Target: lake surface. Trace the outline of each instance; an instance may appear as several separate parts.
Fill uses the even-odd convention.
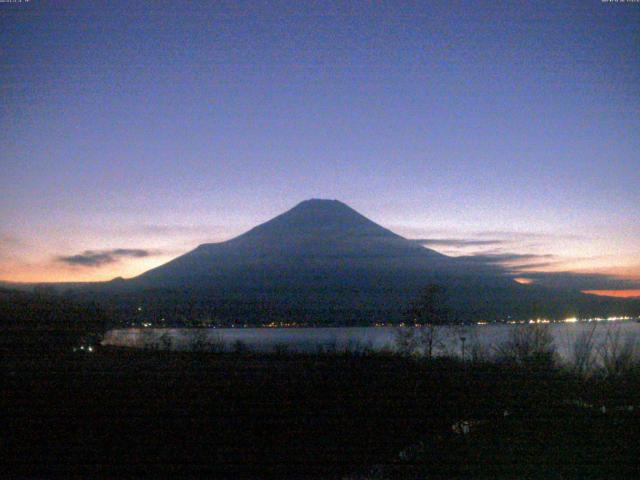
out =
[[[377,351],[397,349],[397,327],[347,327],[319,328],[237,328],[181,329],[132,328],[111,330],[104,336],[103,345],[120,346],[139,348],[155,348],[188,351],[209,342],[209,347],[231,351],[238,348],[240,342],[242,348],[260,352],[283,350],[303,352],[316,352],[320,350],[360,350],[366,347]],[[618,335],[621,341],[634,340],[640,343],[640,323],[633,321],[606,321],[596,322],[554,323],[548,324],[559,356],[566,358],[570,356],[571,347],[580,334],[594,328],[594,338],[596,346],[602,343],[608,335]],[[441,332],[442,344],[436,353],[462,354],[462,342],[461,337],[465,337],[465,348],[468,353],[477,345],[490,350],[509,338],[510,331],[515,328],[527,327],[527,325],[489,324],[460,327],[442,327]]]

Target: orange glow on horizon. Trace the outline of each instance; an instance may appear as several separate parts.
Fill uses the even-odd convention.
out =
[[[633,289],[629,290],[586,290],[581,293],[596,295],[599,296],[615,297],[620,298],[640,298],[640,289]]]
[[[533,283],[533,280],[528,278],[520,277],[516,278],[514,278],[514,281],[517,283],[524,285],[528,285]]]
[[[0,282],[17,283],[64,283],[109,281],[117,277],[131,278],[136,276],[171,260],[175,257],[167,254],[166,255],[152,256],[120,262],[115,262],[111,265],[94,268],[79,266],[75,267],[58,264],[54,262],[46,262],[22,265],[14,263],[9,265],[0,265]]]

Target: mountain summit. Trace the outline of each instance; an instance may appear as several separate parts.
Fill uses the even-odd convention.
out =
[[[377,236],[398,237],[395,234],[373,222],[338,200],[311,199],[301,202],[290,210],[251,230],[244,235],[267,237],[271,235],[296,235],[300,234],[317,235],[329,235],[336,234],[340,235]]]

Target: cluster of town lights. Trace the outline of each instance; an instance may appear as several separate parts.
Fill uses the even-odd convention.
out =
[[[492,324],[500,324],[504,323],[509,324],[539,324],[562,323],[593,322],[598,322],[627,321],[637,319],[636,317],[626,316],[611,316],[609,317],[594,317],[586,318],[570,317],[563,319],[553,320],[555,319],[539,318],[524,320],[509,320],[505,322],[497,321],[492,322],[486,321],[479,321],[474,324],[481,326]],[[411,326],[419,327],[423,325],[418,323],[412,324],[403,323],[398,324],[402,327]],[[381,327],[394,326],[392,324],[376,323],[374,327]]]
[[[269,323],[264,325],[265,327],[270,328],[280,328],[285,327],[283,328],[290,327],[300,327],[301,325],[295,322],[277,322],[273,321]]]
[[[84,352],[93,353],[94,349],[92,346],[85,346],[83,345],[79,347],[74,347],[73,350],[75,352],[81,351]]]
[[[622,321],[633,320],[633,317],[625,316],[612,316],[608,317],[598,317],[584,318],[580,319],[576,317],[571,317],[559,320],[552,320],[544,318],[539,318],[519,321],[511,320],[506,323],[511,324],[537,324],[560,323],[592,322],[613,321]],[[489,322],[477,322],[478,325],[485,325]]]

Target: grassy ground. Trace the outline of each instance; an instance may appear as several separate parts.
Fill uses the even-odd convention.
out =
[[[51,477],[216,476],[231,478],[632,478],[637,475],[640,446],[639,384],[637,376],[614,379],[581,379],[545,365],[517,366],[492,363],[465,364],[455,360],[416,361],[395,356],[373,355],[254,355],[160,352],[102,349],[93,354],[48,356],[6,355],[2,361],[2,454],[8,475]],[[469,434],[455,433],[451,426],[460,421],[470,421]]]

